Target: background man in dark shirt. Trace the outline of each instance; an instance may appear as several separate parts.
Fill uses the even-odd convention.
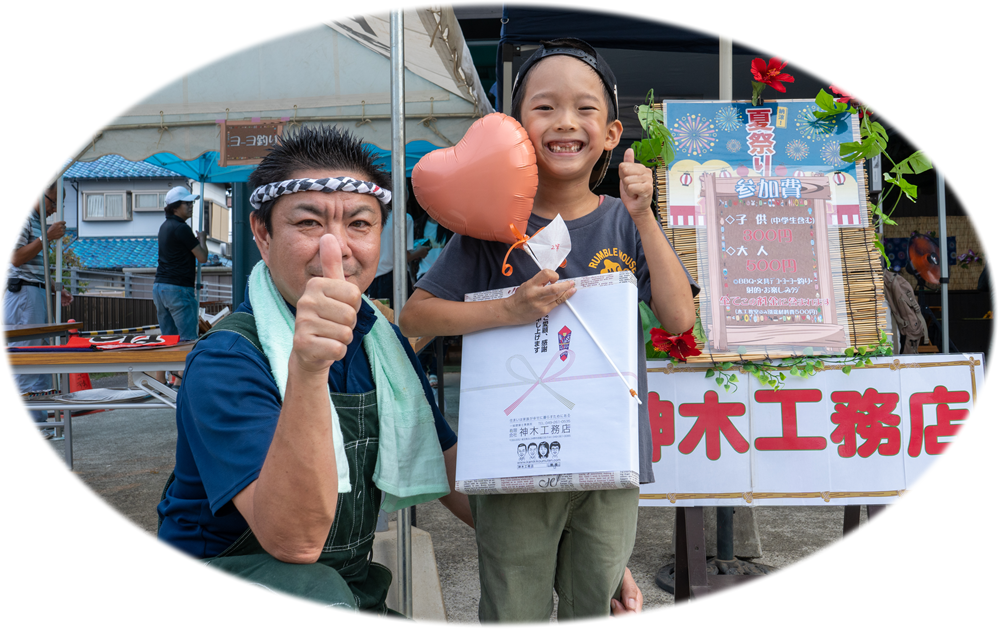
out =
[[[200,196],[192,194],[184,187],[178,186],[167,192],[165,209],[166,219],[159,230],[158,239],[159,250],[157,271],[152,292],[162,335],[179,335],[181,341],[195,340],[198,335],[198,301],[195,290],[196,265],[195,259],[203,263],[207,261],[207,251],[204,232],[199,232],[196,237],[186,221],[192,217],[193,203]]]

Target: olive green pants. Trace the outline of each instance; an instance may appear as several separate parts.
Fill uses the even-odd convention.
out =
[[[370,561],[368,556],[361,556],[344,563],[336,553],[324,553],[315,564],[292,564],[283,562],[266,553],[252,534],[248,532],[220,556],[204,560],[206,564],[265,588],[303,598],[326,606],[395,615],[384,603],[393,576],[388,568]]]
[[[639,489],[618,490],[470,496],[478,547],[481,594],[478,619],[483,622],[548,622],[553,610],[552,590],[558,593],[558,620],[609,616],[611,599],[619,596],[624,572],[634,546],[638,511]]]

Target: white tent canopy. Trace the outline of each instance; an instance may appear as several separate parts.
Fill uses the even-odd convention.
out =
[[[492,112],[492,108],[479,80],[459,24],[451,8],[444,7],[433,9],[412,9],[403,11],[404,26],[405,67],[411,72],[475,104],[481,115]],[[390,55],[390,26],[388,16],[376,16],[347,18],[328,22],[331,27],[340,33],[353,39],[388,59]]]
[[[387,15],[343,19],[256,46],[189,73],[142,100],[102,130],[76,159],[88,162],[106,154],[116,154],[136,162],[159,152],[167,152],[191,160],[208,151],[218,151],[220,143],[218,120],[283,119],[304,124],[340,124],[351,128],[362,140],[387,150],[391,148],[391,94]],[[405,10],[406,50],[405,95],[407,142],[423,140],[442,147],[457,143],[473,120],[492,111],[473,66],[469,52],[451,8]]]

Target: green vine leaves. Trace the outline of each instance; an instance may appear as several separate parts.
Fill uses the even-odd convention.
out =
[[[804,348],[803,355],[784,359],[774,360],[767,359],[760,362],[750,361],[727,362],[716,364],[705,372],[705,377],[714,379],[715,383],[729,393],[737,391],[738,379],[735,370],[754,376],[760,384],[777,391],[788,383],[788,378],[801,378],[806,379],[831,366],[840,366],[841,371],[848,376],[855,367],[872,365],[872,357],[887,356],[893,354],[893,348],[884,331],[881,331],[878,345],[845,348],[843,356],[814,357],[813,348]]]
[[[815,356],[813,348],[807,347],[802,350],[802,355],[784,359],[755,361],[744,360],[715,363],[705,371],[705,377],[714,380],[715,384],[731,394],[737,391],[739,383],[738,373],[753,375],[761,384],[777,391],[788,383],[788,378],[808,378],[831,366],[840,366],[842,372],[848,375],[854,367],[872,364],[872,358],[891,355],[894,349],[885,332],[880,330],[878,344],[869,346],[849,347],[839,356]],[[650,329],[661,326],[652,310],[643,301],[639,303],[647,360],[668,360],[674,364],[682,362],[664,352],[654,349]],[[692,334],[700,344],[707,341],[698,311]],[[738,354],[748,353],[748,348],[739,347]]]
[[[663,111],[654,109],[654,96],[652,89],[647,93],[645,103],[637,107],[638,118],[643,130],[643,134],[648,136],[631,144],[635,154],[635,160],[650,168],[664,165],[670,163],[675,158],[674,139],[664,123]]]
[[[912,203],[917,201],[917,186],[906,180],[903,175],[917,175],[932,169],[932,164],[927,155],[920,150],[899,162],[894,162],[886,150],[890,139],[883,125],[872,121],[869,109],[864,105],[856,103],[848,97],[837,99],[822,89],[814,100],[819,109],[814,112],[814,116],[819,119],[842,117],[858,113],[860,117],[860,140],[856,142],[845,142],[840,144],[840,156],[843,161],[853,163],[861,159],[869,159],[882,154],[893,166],[882,174],[887,185],[882,194],[878,203],[873,206],[872,214],[876,223],[877,239],[874,243],[884,260],[889,262],[879,231],[881,225],[897,225],[891,217],[902,197],[907,197]],[[889,211],[883,211],[895,190],[894,202]]]

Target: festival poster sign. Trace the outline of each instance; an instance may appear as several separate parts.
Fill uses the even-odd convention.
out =
[[[677,158],[669,166],[667,184],[668,226],[697,230],[701,281],[701,315],[710,350],[747,352],[751,349],[809,347],[820,353],[838,353],[849,345],[844,319],[838,314],[845,309],[835,290],[837,229],[864,227],[866,221],[859,194],[863,184],[863,171],[839,158],[839,143],[853,140],[856,133],[851,116],[820,120],[813,115],[817,108],[811,101],[776,101],[754,107],[747,103],[705,102],[665,103],[665,120],[676,141]]]
[[[837,322],[827,235],[824,222],[815,218],[824,214],[829,185],[826,177],[789,177],[781,180],[763,177],[717,178],[711,174],[703,174],[703,192],[706,203],[708,267],[710,291],[708,301],[712,317],[705,327],[712,349],[726,350],[744,346],[818,346],[840,351],[847,346],[843,326]],[[746,197],[770,198],[784,196],[774,205],[743,201]]]
[[[883,357],[874,359],[871,366],[854,367],[850,375],[830,366],[808,379],[791,377],[784,388],[774,392],[745,373],[736,392],[718,391],[703,373],[708,367],[649,361],[649,408],[652,428],[654,483],[641,488],[643,506],[713,506],[887,504],[903,494],[945,450],[969,416],[984,376],[982,354]]]
[[[612,366],[573,312],[565,305],[556,307],[548,315],[532,323],[481,331],[463,336],[457,471],[457,489],[465,493],[517,493],[638,487],[637,405],[628,388],[637,389],[638,323],[636,278],[628,271],[574,278],[578,289],[571,302],[614,362]],[[466,302],[508,298],[515,288],[466,295]],[[615,364],[628,383],[613,370]]]

